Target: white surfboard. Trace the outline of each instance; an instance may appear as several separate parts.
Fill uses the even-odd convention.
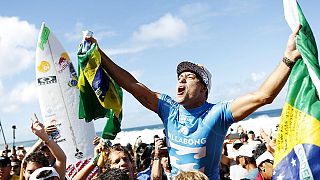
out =
[[[54,139],[64,151],[67,157],[67,166],[89,157],[93,156],[94,147],[92,143],[95,133],[93,122],[87,123],[83,120],[78,120],[79,96],[79,91],[76,87],[77,83],[77,74],[71,61],[67,53],[61,44],[44,22],[41,27],[36,50],[36,79],[40,106],[42,117],[46,126],[53,124],[57,126],[58,131],[54,132]]]

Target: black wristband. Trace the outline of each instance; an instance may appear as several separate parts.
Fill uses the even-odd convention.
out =
[[[295,64],[295,62],[286,57],[283,57],[282,62],[284,62],[291,70],[292,68]]]

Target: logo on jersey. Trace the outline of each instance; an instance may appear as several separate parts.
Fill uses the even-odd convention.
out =
[[[188,135],[189,133],[189,129],[185,126],[183,126],[180,130],[180,132],[184,135]]]

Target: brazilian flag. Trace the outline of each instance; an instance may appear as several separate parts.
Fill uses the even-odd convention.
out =
[[[117,133],[121,131],[120,127],[122,118],[122,100],[123,94],[122,90],[119,86],[108,74],[103,68],[101,62],[101,57],[100,53],[96,44],[92,44],[89,50],[84,54],[82,53],[83,43],[81,43],[77,54],[78,56],[78,70],[79,74],[78,83],[78,87],[80,91],[79,116],[80,119],[85,119],[86,123],[96,119],[105,117],[108,119],[104,129],[102,133],[102,138],[109,139],[114,139]]]
[[[320,178],[320,102],[319,98],[320,86],[320,72],[316,42],[310,27],[304,16],[300,7],[296,0],[284,0],[285,15],[288,23],[292,29],[296,29],[300,23],[302,26],[296,39],[296,43],[298,50],[302,53],[302,58],[297,61],[290,75],[288,92],[285,105],[284,105],[280,121],[280,126],[276,142],[276,150],[273,174],[273,179],[315,179]]]

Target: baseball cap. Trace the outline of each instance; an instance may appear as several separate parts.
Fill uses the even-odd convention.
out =
[[[54,169],[56,168],[50,167],[44,167],[40,168],[34,171],[30,176],[30,180],[44,180],[51,177],[58,177],[60,180],[60,177],[56,170]]]
[[[187,71],[191,71],[195,73],[199,76],[206,86],[208,90],[208,94],[210,93],[211,85],[211,79],[212,75],[211,74],[203,65],[197,64],[188,61],[184,61],[180,63],[179,63],[177,67],[177,72],[178,76],[183,72]]]
[[[5,167],[9,165],[11,165],[11,161],[9,157],[1,156],[0,159],[0,167]]]
[[[263,162],[267,160],[274,160],[274,158],[272,154],[268,151],[265,152],[259,156],[256,160],[256,165],[258,166]]]
[[[250,145],[243,145],[239,148],[237,156],[253,157],[253,152],[254,154],[255,147]]]

